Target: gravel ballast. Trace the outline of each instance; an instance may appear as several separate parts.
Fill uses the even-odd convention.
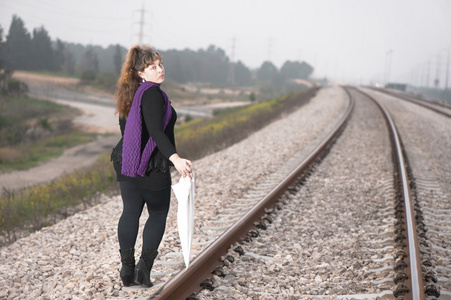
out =
[[[284,198],[272,224],[250,243],[242,244],[246,255],[240,256],[232,250],[228,254],[235,256],[235,262],[225,268],[226,277],[214,276],[216,289],[212,292],[204,289],[199,295],[199,299],[313,299],[317,298],[336,299],[340,296],[350,299],[385,297],[393,298],[394,257],[396,250],[394,246],[394,213],[393,168],[390,142],[386,124],[378,108],[368,100],[357,97],[353,115],[345,130],[327,155],[295,193]]]
[[[120,261],[117,237],[117,224],[122,208],[120,196],[108,198],[103,196],[101,204],[72,216],[52,226],[43,229],[1,249],[0,258],[0,299],[88,299],[141,298],[146,296],[168,277],[152,278],[157,286],[151,289],[135,288],[123,288],[119,277]],[[218,211],[230,204],[253,186],[257,181],[274,172],[288,159],[297,152],[313,142],[318,136],[325,135],[338,120],[346,109],[347,97],[341,88],[335,87],[320,90],[316,97],[296,111],[274,122],[243,141],[229,148],[194,162],[194,168],[196,176],[196,223],[195,234],[200,232],[202,225],[209,220],[213,219]],[[180,251],[176,220],[177,201],[172,201],[165,235],[161,244],[159,260],[166,260],[170,253]],[[152,272],[157,273],[164,269],[164,265],[157,262]],[[139,234],[136,247],[137,257],[140,252],[141,242]],[[141,233],[147,215],[144,211],[141,221]],[[174,176],[172,181],[177,182],[178,178]]]
[[[432,272],[437,280],[437,284],[430,280],[427,285],[433,285],[441,294],[439,299],[451,299],[451,194],[451,150],[451,122],[450,118],[413,103],[401,100],[383,93],[365,90],[372,95],[378,97],[394,117],[399,133],[401,137],[412,172],[412,180],[415,184],[414,196],[416,201],[421,209],[425,230],[425,240],[421,239],[422,267],[424,273]]]

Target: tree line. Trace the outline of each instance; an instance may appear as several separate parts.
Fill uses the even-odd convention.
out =
[[[4,42],[3,40],[3,30],[0,26],[0,68],[7,70],[20,70],[60,72],[77,76],[85,80],[95,80],[101,77],[108,77],[114,81],[120,72],[122,62],[128,49],[118,44],[104,48],[99,46],[68,43],[59,39],[52,41],[48,33],[44,27],[35,28],[31,35],[27,30],[22,19],[14,15]],[[194,51],[189,49],[158,51],[163,55],[163,59],[167,72],[167,78],[179,83],[196,82],[205,82],[217,85],[229,85],[246,86],[258,82],[268,83],[272,85],[278,85],[283,84],[294,78],[308,79],[313,72],[314,68],[305,62],[291,61],[286,61],[279,70],[270,60],[265,62],[256,70],[251,70],[242,61],[232,62],[223,50],[212,45],[205,49]]]

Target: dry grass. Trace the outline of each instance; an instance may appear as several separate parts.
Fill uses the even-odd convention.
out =
[[[242,140],[255,131],[265,126],[281,116],[306,103],[313,97],[317,90],[316,87],[296,93],[262,102],[244,107],[229,109],[209,119],[195,119],[177,128],[175,132],[176,136],[177,150],[185,157],[189,157],[192,159],[197,159],[214,152],[221,150]]]
[[[63,176],[54,181],[17,191],[12,191],[5,189],[0,197],[0,231],[4,238],[4,243],[10,243],[15,241],[18,236],[15,231],[34,231],[46,226],[56,223],[59,220],[68,216],[77,210],[74,208],[81,205],[80,209],[85,209],[92,205],[98,203],[100,194],[113,191],[117,192],[118,188],[113,167],[109,160],[109,155],[103,153],[92,166],[78,170],[74,173]]]
[[[7,147],[1,147],[0,150],[0,162],[9,161],[15,161],[19,160],[21,156],[21,152],[16,149],[11,148]]]

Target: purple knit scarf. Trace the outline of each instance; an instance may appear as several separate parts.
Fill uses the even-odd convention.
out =
[[[150,136],[141,156],[142,124],[141,102],[143,94],[146,90],[155,85],[160,86],[160,84],[149,82],[145,82],[140,85],[135,93],[126,124],[124,133],[122,157],[122,174],[131,177],[144,176],[148,166],[151,155],[156,145],[156,144]],[[161,90],[165,101],[163,123],[165,130],[171,118],[172,110],[168,97],[165,92]]]

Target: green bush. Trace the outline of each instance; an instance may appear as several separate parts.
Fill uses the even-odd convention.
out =
[[[81,80],[86,82],[90,82],[95,80],[96,76],[96,74],[94,72],[90,70],[86,70],[85,72],[84,70],[81,76]]]
[[[11,243],[16,237],[14,232],[17,227],[31,227],[32,230],[37,230],[46,225],[54,223],[60,217],[68,217],[68,208],[83,203],[84,208],[97,203],[100,193],[113,190],[118,191],[114,170],[109,159],[109,154],[104,154],[99,156],[98,160],[91,166],[77,171],[71,174],[63,176],[58,179],[48,183],[39,185],[21,190],[12,192],[5,189],[0,197],[0,231],[5,233]]]
[[[29,90],[28,85],[25,83],[15,79],[6,78],[2,83],[0,83],[1,90],[0,88],[0,94],[6,95],[21,96],[26,94]]]
[[[227,147],[245,138],[253,132],[265,126],[279,117],[284,113],[291,112],[294,108],[304,104],[316,93],[317,87],[300,92],[239,108],[233,108],[220,111],[215,113],[213,117],[209,119],[195,119],[176,128],[175,134],[177,150],[184,156],[194,160]]]
[[[85,143],[94,139],[96,135],[75,131],[71,123],[72,118],[81,112],[72,108],[46,101],[37,100],[19,96],[5,96],[1,98],[0,106],[0,171],[9,171],[17,169],[26,169],[31,167],[54,156],[61,154],[64,149],[81,143]]]
[[[7,133],[6,137],[0,137],[2,139],[6,139],[15,146],[2,146],[0,143],[0,171],[7,172],[15,170],[25,170],[35,166],[53,157],[56,157],[62,154],[65,149],[92,141],[96,138],[97,135],[93,133],[86,133],[78,131],[69,132],[69,133],[45,137],[25,143],[21,143],[24,139],[25,134],[22,127],[17,128],[12,127],[7,131],[0,130],[0,134]],[[17,153],[17,155],[11,156],[10,153]]]

